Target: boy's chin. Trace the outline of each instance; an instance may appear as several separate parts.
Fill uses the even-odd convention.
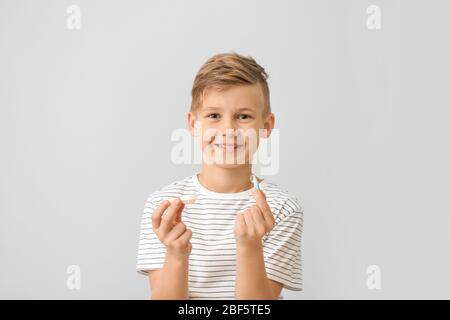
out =
[[[240,164],[234,164],[218,163],[214,163],[213,165],[216,167],[227,169],[234,169],[242,167],[248,165],[244,163]]]
[[[205,158],[204,161],[207,165],[217,166],[216,167],[231,169],[246,166],[249,164],[248,159],[248,157],[246,162],[242,159],[237,160],[236,157],[234,160],[230,159],[215,159],[212,161],[205,161]]]

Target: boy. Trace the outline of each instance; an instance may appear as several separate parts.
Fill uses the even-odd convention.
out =
[[[201,127],[202,147],[215,161],[203,159],[201,171],[156,191],[148,197],[142,218],[138,254],[137,271],[149,277],[152,299],[280,299],[281,289],[302,290],[301,241],[303,222],[303,210],[298,200],[275,184],[258,178],[263,190],[251,186],[252,168],[251,158],[259,143],[259,134],[256,135],[256,148],[252,148],[251,136],[242,133],[266,131],[262,137],[269,137],[274,125],[274,116],[271,112],[266,71],[252,58],[233,53],[217,55],[209,59],[201,68],[195,78],[192,90],[192,103],[188,118],[189,129],[193,135],[200,135],[197,128]],[[186,204],[178,198],[195,195],[195,202]]]

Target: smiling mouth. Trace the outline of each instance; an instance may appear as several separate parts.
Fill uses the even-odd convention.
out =
[[[219,148],[225,150],[235,150],[243,146],[244,145],[230,144],[212,144],[217,148]]]

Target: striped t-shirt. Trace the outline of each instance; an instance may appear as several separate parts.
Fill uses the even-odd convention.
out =
[[[188,285],[190,299],[234,299],[236,271],[236,243],[234,237],[235,218],[238,213],[256,204],[255,200],[248,190],[236,193],[218,193],[207,189],[200,184],[196,173],[150,194],[146,202],[142,217],[137,262],[137,271],[142,274],[147,275],[149,270],[163,268],[165,248],[152,229],[152,212],[164,199],[192,195],[198,196],[195,203],[185,205],[181,218],[188,228],[192,230],[192,250],[189,258]],[[298,291],[302,290],[302,266],[301,243],[303,224],[303,210],[297,198],[289,194],[274,183],[263,180],[261,184],[269,205],[275,218],[275,226],[262,240],[265,265],[268,278],[283,284],[283,288]]]

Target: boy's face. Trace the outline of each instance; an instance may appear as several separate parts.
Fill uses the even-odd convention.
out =
[[[251,157],[258,147],[260,137],[268,137],[274,125],[274,117],[272,113],[264,115],[264,96],[260,84],[250,85],[232,86],[219,90],[215,88],[209,88],[204,92],[202,105],[193,113],[189,112],[188,117],[189,127],[194,135],[201,135],[202,144],[203,160],[215,165],[228,168],[250,163]]]

